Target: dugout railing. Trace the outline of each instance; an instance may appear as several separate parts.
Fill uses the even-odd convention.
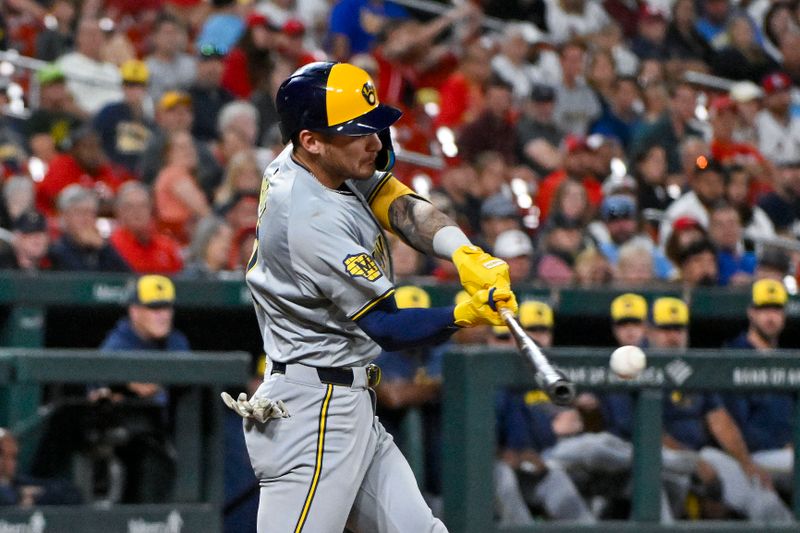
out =
[[[797,532],[800,525],[782,526],[750,523],[746,521],[682,521],[669,525],[659,524],[662,415],[662,394],[672,391],[716,390],[741,392],[764,391],[790,391],[796,394],[800,388],[800,352],[783,350],[764,356],[740,350],[689,350],[683,353],[648,353],[648,368],[635,380],[626,381],[614,376],[607,366],[611,349],[561,348],[546,350],[552,359],[577,386],[578,391],[632,390],[635,398],[634,456],[632,470],[632,513],[629,521],[605,521],[589,526],[542,521],[531,527],[499,528],[493,521],[493,480],[492,468],[496,447],[494,394],[500,387],[535,388],[532,372],[519,354],[505,350],[492,350],[482,347],[453,351],[445,356],[443,388],[443,490],[445,521],[451,533],[533,532],[537,531],[568,532],[576,531],[643,532],[691,531],[696,532]],[[800,440],[800,410],[796,403],[793,423],[795,436],[793,510],[800,519],[800,474],[798,467],[798,444]]]
[[[94,384],[116,384],[134,381],[157,383],[169,387],[174,411],[173,441],[175,449],[175,468],[172,495],[165,502],[117,505],[40,506],[27,509],[3,507],[0,513],[0,531],[108,533],[117,531],[140,532],[162,531],[171,533],[190,532],[218,533],[222,531],[223,483],[223,406],[218,394],[227,386],[243,386],[250,375],[250,355],[242,352],[195,352],[175,353],[153,352],[116,352],[112,355],[84,350],[4,349],[0,352],[0,386],[7,393],[0,405],[26,453],[21,470],[37,451],[43,429],[49,419],[58,416],[59,398],[48,404],[40,404],[42,388],[50,384],[84,386]],[[79,424],[78,419],[65,422]]]

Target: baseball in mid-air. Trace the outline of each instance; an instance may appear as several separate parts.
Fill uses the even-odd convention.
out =
[[[642,349],[636,346],[631,345],[627,345],[618,348],[611,354],[610,361],[610,369],[619,377],[625,379],[632,379],[638,376],[646,366],[646,356]]]

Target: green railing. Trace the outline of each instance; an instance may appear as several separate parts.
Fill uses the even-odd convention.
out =
[[[214,533],[221,531],[223,494],[222,403],[218,396],[224,386],[243,385],[248,380],[250,357],[247,353],[212,353],[116,352],[112,355],[92,351],[27,349],[0,350],[0,385],[28,391],[29,395],[10,395],[15,400],[38,398],[39,387],[52,383],[64,384],[121,383],[133,381],[151,382],[180,387],[180,392],[170,396],[174,406],[174,442],[176,453],[175,481],[172,501],[157,505],[117,505],[104,509],[88,506],[66,507],[38,507],[27,510],[4,508],[0,516],[0,531],[70,531],[92,533],[123,531],[200,531]],[[22,417],[38,406],[38,402],[34,405],[1,404],[12,429],[19,433],[34,435],[37,419]],[[31,448],[32,441],[21,436],[21,445]],[[35,529],[31,524],[46,523],[46,529]],[[174,524],[183,524],[175,529]]]
[[[637,380],[623,381],[608,370],[609,349],[562,348],[547,350],[553,360],[577,386],[579,390],[635,390],[635,412],[632,513],[630,522],[610,521],[594,526],[561,525],[555,522],[539,522],[535,527],[499,529],[493,522],[492,509],[493,496],[492,467],[496,446],[494,395],[498,387],[535,387],[532,373],[520,354],[476,348],[449,353],[445,356],[443,402],[443,491],[446,522],[451,533],[470,533],[554,531],[681,531],[798,531],[798,526],[765,526],[739,522],[681,522],[668,526],[659,524],[662,418],[661,392],[673,390],[796,391],[800,388],[800,353],[789,351],[780,351],[765,357],[734,350],[692,350],[685,353],[648,353],[648,367]],[[793,510],[800,519],[800,469],[795,467]],[[795,408],[795,465],[799,463],[798,446],[800,439],[800,408]]]

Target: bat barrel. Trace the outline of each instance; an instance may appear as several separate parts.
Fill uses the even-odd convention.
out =
[[[547,393],[553,402],[554,404],[564,406],[571,405],[575,397],[576,393],[574,384],[564,379],[559,379],[559,380],[548,385],[547,389]]]

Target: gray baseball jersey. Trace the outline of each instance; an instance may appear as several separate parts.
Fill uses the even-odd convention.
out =
[[[390,295],[393,289],[388,251],[382,230],[365,201],[389,175],[378,173],[369,180],[347,183],[347,190],[332,190],[319,183],[310,172],[291,158],[291,144],[267,168],[262,184],[257,241],[246,278],[255,302],[257,315],[264,341],[264,351],[272,361],[301,363],[321,367],[363,366],[379,355],[380,349],[353,321],[382,299]]]

